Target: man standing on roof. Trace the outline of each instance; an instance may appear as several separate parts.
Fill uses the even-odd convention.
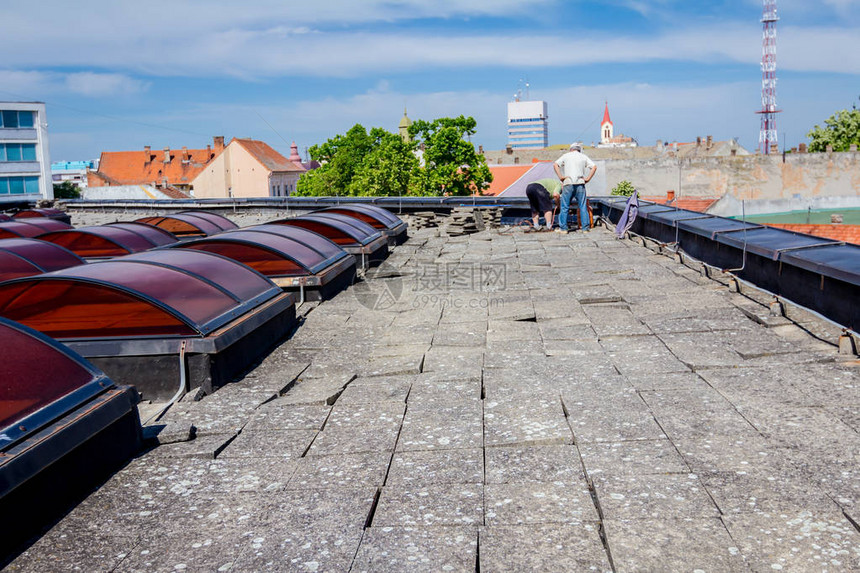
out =
[[[546,227],[546,231],[551,231],[553,224],[553,201],[558,198],[562,187],[560,179],[547,178],[537,180],[527,185],[526,192],[530,205],[532,218],[534,226],[530,230],[540,231],[539,218],[542,212],[544,215]]]
[[[558,177],[563,183],[559,219],[559,227],[556,231],[562,233],[568,233],[568,214],[571,198],[576,197],[581,227],[584,232],[588,232],[590,223],[588,215],[585,184],[591,180],[596,172],[597,167],[591,159],[582,153],[582,143],[573,143],[570,147],[570,151],[559,158],[554,165],[554,169]]]

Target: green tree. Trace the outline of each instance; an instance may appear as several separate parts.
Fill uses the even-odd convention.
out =
[[[848,151],[851,145],[860,145],[860,112],[855,105],[852,110],[842,110],[837,112],[825,121],[825,127],[816,126],[806,135],[810,139],[809,152],[825,152],[828,145],[832,146],[833,151]]]
[[[411,194],[422,195],[462,195],[481,194],[490,184],[492,177],[484,157],[476,153],[474,146],[464,138],[475,134],[476,121],[471,117],[461,116],[454,118],[440,118],[430,122],[418,119],[409,127],[409,134],[412,139],[423,146],[423,156],[424,166],[415,172],[410,189]]]
[[[365,196],[399,196],[407,194],[413,173],[419,166],[419,162],[414,153],[415,145],[410,142],[404,142],[400,136],[375,127],[370,134],[373,140],[373,145],[356,170],[348,189],[350,195]]]
[[[419,164],[413,152],[414,144],[404,142],[400,137],[381,128],[372,128],[369,133],[363,126],[357,124],[343,135],[338,135],[322,144],[310,147],[309,154],[312,159],[321,162],[321,167],[303,174],[297,185],[297,195],[309,196],[340,195],[402,195],[407,193],[411,175]]]
[[[635,188],[631,182],[627,180],[621,180],[611,191],[611,195],[620,196],[631,196],[635,190]]]
[[[54,199],[76,199],[81,197],[81,193],[78,187],[70,181],[64,181],[61,183],[53,185]]]

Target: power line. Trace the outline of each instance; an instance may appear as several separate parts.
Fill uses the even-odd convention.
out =
[[[210,134],[204,134],[188,130],[148,123],[130,119],[82,109],[67,105],[45,100],[44,103],[53,107],[63,108],[87,115],[100,117],[120,122],[169,131],[205,137],[210,137]],[[0,90],[0,93],[7,94],[23,100],[32,99],[25,96],[4,90]]]

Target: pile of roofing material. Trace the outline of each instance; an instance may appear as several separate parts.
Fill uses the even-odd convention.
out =
[[[410,226],[417,230],[428,228],[434,228],[438,226],[437,214],[432,211],[421,211],[410,215]]]
[[[0,514],[7,519],[0,541],[0,560],[65,512],[69,506],[140,450],[142,441],[137,406],[137,393],[130,387],[118,386],[101,372],[68,348],[25,326],[0,318],[0,345],[3,349],[0,410]]]
[[[14,219],[10,221],[4,221],[0,222],[0,239],[9,238],[33,238],[48,232],[72,229],[72,226],[63,222],[57,220],[46,218],[33,218],[29,219]]]
[[[267,278],[251,268],[216,254],[185,249],[160,249],[33,276],[17,278],[0,283],[0,315],[24,324],[58,340],[88,359],[119,383],[134,385],[145,399],[160,400],[170,398],[181,384],[189,388],[200,388],[207,393],[232,380],[292,329],[295,323],[294,299]]]
[[[476,215],[476,210],[472,208],[454,208],[451,213],[442,226],[442,230],[449,236],[461,236],[475,233],[482,229],[483,225],[483,221],[481,219],[480,228],[477,219],[480,215]]]
[[[154,216],[139,218],[135,222],[144,223],[158,227],[167,231],[179,238],[209,236],[225,231],[238,228],[238,226],[227,218],[216,213],[207,211],[182,211],[171,215]]]
[[[177,238],[169,232],[154,226],[138,223],[114,223],[106,225],[54,231],[40,235],[39,239],[59,245],[82,257],[90,260],[117,257],[145,251],[177,242]]]
[[[303,216],[275,220],[268,224],[293,226],[302,228],[312,231],[329,239],[355,258],[358,268],[366,269],[373,265],[378,264],[387,257],[389,251],[387,237],[381,232],[364,222],[341,214],[331,213],[314,212]]]
[[[74,253],[58,245],[36,239],[22,239],[0,239],[0,281],[50,272],[84,264],[84,260]]]
[[[480,210],[484,223],[489,228],[497,228],[501,226],[502,208],[496,207],[491,207],[489,208],[485,208]]]
[[[356,271],[355,259],[330,239],[304,228],[286,225],[264,224],[225,232],[217,235],[178,243],[175,248],[200,250],[219,254],[251,267],[267,277],[287,292],[298,292],[300,302],[307,300],[325,300],[353,283]]]
[[[336,213],[355,218],[368,224],[381,232],[387,237],[389,246],[396,246],[406,241],[408,237],[407,232],[408,225],[399,218],[386,209],[374,205],[356,204],[347,204],[326,208],[314,213]]]

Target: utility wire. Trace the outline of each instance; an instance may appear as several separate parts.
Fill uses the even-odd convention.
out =
[[[82,109],[67,105],[45,100],[44,103],[47,105],[68,109],[80,113],[100,117],[116,121],[153,128],[200,136],[208,138],[210,135],[156,124],[147,123],[116,116],[113,116],[89,110]],[[32,99],[27,96],[10,92],[6,90],[0,90],[0,93],[4,93],[24,100]]]

